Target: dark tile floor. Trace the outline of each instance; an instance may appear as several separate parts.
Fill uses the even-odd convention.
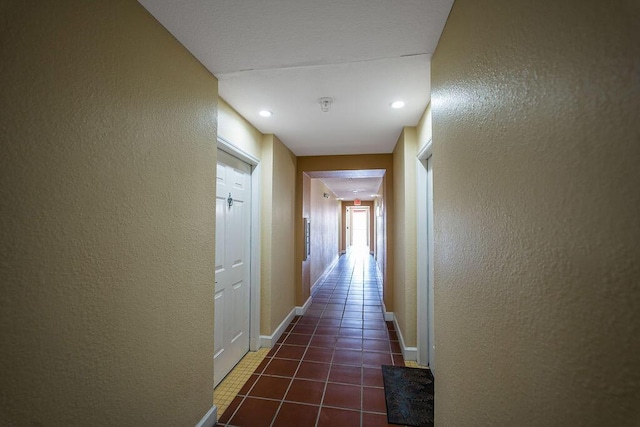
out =
[[[367,252],[354,253],[341,257],[335,269],[314,289],[311,304],[305,315],[294,319],[276,345],[269,353],[220,418],[218,425],[260,427],[267,426],[361,426],[366,427],[387,426],[386,409],[381,369],[381,365],[405,365],[393,323],[384,321],[381,300],[382,281],[373,259]]]

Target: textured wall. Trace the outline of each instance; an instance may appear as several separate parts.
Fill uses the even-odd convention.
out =
[[[387,310],[394,312],[404,341],[404,345],[408,347],[415,347],[417,342],[417,283],[416,254],[417,249],[416,204],[416,172],[417,136],[416,127],[405,127],[398,140],[393,152],[394,168],[394,182],[395,204],[396,211],[395,218],[396,242],[394,255],[396,260],[394,278],[394,303],[392,307],[387,306]]]
[[[432,96],[434,153],[436,366],[436,424],[447,426],[640,425],[640,244],[640,131],[637,118],[640,110],[640,28],[638,3],[587,1],[493,1],[456,0],[432,63]]]
[[[263,136],[256,128],[237,112],[225,101],[221,98],[218,99],[218,135],[231,143],[236,147],[258,159],[261,159],[262,149],[262,142]]]
[[[340,202],[335,199],[335,195],[329,189],[320,179],[311,179],[310,198],[311,239],[310,276],[310,283],[313,285],[330,266],[337,260],[339,252],[338,247],[338,241],[339,231],[338,220],[340,213]],[[327,193],[331,196],[327,199],[322,194]]]
[[[135,1],[62,1],[50,2],[19,1],[2,3],[1,47],[2,154],[0,158],[0,263],[2,282],[0,304],[0,370],[2,374],[1,425],[194,425],[212,405],[215,160],[217,81]]]
[[[291,225],[294,221],[296,157],[273,135],[264,135],[262,151],[262,183],[261,284],[261,334],[270,336],[295,306],[294,230]]]

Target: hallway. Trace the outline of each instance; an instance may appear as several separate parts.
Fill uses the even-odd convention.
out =
[[[397,335],[391,322],[385,322],[381,304],[382,280],[372,256],[365,250],[341,256],[336,266],[314,290],[311,304],[305,315],[294,319],[276,345],[270,351],[230,405],[221,416],[218,425],[241,426],[386,426],[386,409],[380,365],[405,365]]]

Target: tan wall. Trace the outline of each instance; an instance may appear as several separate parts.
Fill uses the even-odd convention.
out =
[[[502,1],[484,2],[459,0],[455,2],[432,62],[434,167],[435,240],[436,409],[436,425],[453,426],[639,425],[640,421],[640,369],[638,342],[640,335],[640,222],[640,166],[640,130],[637,118],[640,110],[638,6],[630,2],[568,1],[558,2]]]
[[[0,401],[0,425],[154,425],[158,426],[193,425],[212,407],[215,160],[217,80],[135,1],[78,2],[61,0],[54,2],[3,2],[1,89],[2,128],[0,239],[2,285],[0,303],[2,394]]]
[[[249,154],[259,160],[262,154],[262,141],[263,135],[250,123],[242,116],[238,113],[223,99],[219,97],[218,102],[218,135],[244,152]]]
[[[310,190],[311,254],[309,258],[310,264],[310,282],[313,286],[321,276],[337,259],[339,254],[338,245],[338,236],[339,232],[338,223],[338,219],[340,215],[340,201],[337,201],[332,191],[319,179],[311,179],[310,186]],[[324,193],[329,194],[329,198],[324,198]]]
[[[415,127],[405,127],[399,138],[393,153],[394,165],[395,222],[396,240],[394,255],[396,260],[394,274],[394,303],[393,310],[404,341],[404,345],[408,347],[415,347],[417,342],[417,311],[417,282],[416,253],[417,249],[416,204],[416,171],[417,133]]]
[[[393,258],[392,253],[394,245],[393,235],[393,158],[391,154],[375,154],[371,155],[318,156],[297,157],[295,213],[295,228],[296,304],[300,306],[307,300],[310,294],[310,277],[303,274],[305,267],[302,260],[304,249],[303,220],[303,202],[308,196],[304,190],[305,172],[318,171],[375,169],[383,169],[387,171],[384,181],[386,186],[385,191],[388,203],[386,211],[387,221],[387,239],[385,243],[386,250],[389,255],[386,259],[387,263],[384,278],[384,300],[387,307],[393,307]]]
[[[263,141],[261,166],[263,182],[262,191],[261,292],[261,334],[270,336],[295,306],[294,231],[292,227],[294,220],[295,181],[296,159],[292,152],[273,135],[265,135]]]

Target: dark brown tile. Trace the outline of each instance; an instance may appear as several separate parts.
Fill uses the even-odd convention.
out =
[[[311,338],[311,334],[296,334],[292,333],[285,339],[284,343],[288,345],[299,345],[304,346],[308,345],[309,342]]]
[[[306,352],[304,356],[303,360],[307,361],[311,361],[327,363],[331,363],[334,349],[330,348],[309,347]]]
[[[291,333],[298,334],[305,334],[310,335],[314,333],[316,327],[315,325],[297,324],[296,324],[291,331]]]
[[[242,401],[243,401],[243,397],[237,396],[236,396],[225,410],[220,417],[218,421],[221,423],[227,423],[234,414],[236,410],[239,406]]]
[[[396,331],[390,330],[388,331],[389,337],[389,339],[393,341],[399,341],[399,339]]]
[[[278,350],[279,350],[280,346],[280,344],[278,344],[274,345],[267,354],[266,357],[273,357]]]
[[[248,397],[242,403],[235,414],[228,423],[235,426],[245,426],[266,427],[270,426],[273,419],[281,402],[259,399],[255,399]]]
[[[280,348],[278,352],[276,353],[275,358],[284,359],[294,359],[298,360],[301,359],[305,351],[305,347],[299,346],[295,346],[283,344]]]
[[[316,324],[317,326],[319,318],[316,318],[304,316],[298,322],[298,324],[311,325],[315,326]]]
[[[363,395],[363,400],[362,407],[363,411],[373,412],[386,413],[386,405],[385,398],[384,389],[377,388],[363,387],[362,391]]]
[[[352,384],[356,385],[360,385],[362,380],[362,368],[358,366],[339,365],[333,364],[331,367],[328,380],[329,382],[340,383]]]
[[[254,372],[254,373],[259,374],[261,374],[264,370],[268,364],[271,360],[271,358],[266,358],[262,360],[262,361],[257,367]]]
[[[372,339],[389,340],[388,333],[386,329],[364,329],[363,332],[363,337],[366,339]]]
[[[374,313],[382,313],[382,309],[380,305],[368,305],[365,303],[364,307],[364,311],[365,313],[369,312]]]
[[[331,348],[335,347],[336,341],[336,337],[332,335],[314,335],[310,342],[310,346],[316,347],[320,347]]]
[[[341,322],[341,320],[339,319],[330,319],[322,318],[324,319],[320,319],[318,323],[318,326],[340,326]]]
[[[315,335],[334,335],[334,336],[338,334],[340,328],[336,326],[318,326],[315,332]]]
[[[342,327],[347,328],[357,328],[362,329],[363,327],[363,321],[358,319],[343,319],[341,325]]]
[[[345,311],[343,317],[343,318],[347,319],[353,319],[362,320],[363,318],[363,313],[360,311]]]
[[[350,328],[344,327],[339,329],[338,336],[343,337],[352,337],[361,338],[363,333],[363,329],[359,328]]]
[[[345,350],[337,349],[334,354],[333,363],[345,365],[351,365],[362,366],[362,352],[354,350]]]
[[[338,337],[336,343],[336,348],[359,350],[362,350],[363,343],[361,338],[345,337]]]
[[[392,354],[393,362],[394,365],[397,366],[405,366],[405,362],[403,356],[400,354]]]
[[[343,314],[343,312],[339,310],[325,310],[322,314],[321,318],[338,318],[338,319],[342,318]]]
[[[285,397],[285,400],[289,401],[313,404],[319,405],[321,402],[324,390],[325,383],[323,382],[306,380],[294,379]]]
[[[323,401],[323,406],[328,406],[352,409],[357,409],[358,411],[361,407],[361,386],[339,384],[331,383],[327,383]]]
[[[366,329],[385,330],[387,329],[384,321],[380,320],[365,320],[363,323],[363,328]]]
[[[249,392],[251,388],[255,383],[259,377],[259,375],[254,374],[253,373],[245,383],[238,393],[240,395],[245,395]]]
[[[362,413],[362,425],[368,427],[398,427],[394,424],[388,424],[387,419],[387,415],[367,413]]]
[[[392,365],[393,361],[390,353],[363,352],[362,356],[363,360],[363,366],[371,366]]]
[[[304,405],[293,403],[284,402],[281,407],[273,423],[273,427],[309,426],[315,426],[319,410],[319,406]]]
[[[399,354],[403,353],[402,352],[402,350],[398,341],[390,341],[390,345],[392,353]]]
[[[308,379],[320,381],[326,381],[329,371],[330,364],[312,362],[302,361],[299,367],[295,377],[299,379]]]
[[[384,319],[382,312],[378,312],[374,313],[370,312],[365,312],[363,316],[364,316],[364,320],[378,320],[383,321]]]
[[[384,341],[382,340],[364,339],[363,342],[363,349],[367,351],[386,352],[390,352],[390,345],[388,340]]]
[[[293,377],[294,374],[298,366],[299,362],[298,360],[293,360],[273,358],[269,364],[264,370],[263,375],[271,375],[289,377]]]
[[[394,325],[392,321],[385,321],[387,329],[390,330],[395,330]]]
[[[337,310],[342,311],[346,308],[345,307],[344,303],[331,303],[330,301],[330,303],[326,305],[326,309],[329,310]]]
[[[256,382],[249,394],[249,396],[276,399],[281,399],[283,398],[291,380],[290,378],[284,378],[268,376],[261,376]]]
[[[362,384],[365,386],[374,387],[382,387],[384,386],[381,368],[379,367],[375,368],[363,367],[363,380]]]

